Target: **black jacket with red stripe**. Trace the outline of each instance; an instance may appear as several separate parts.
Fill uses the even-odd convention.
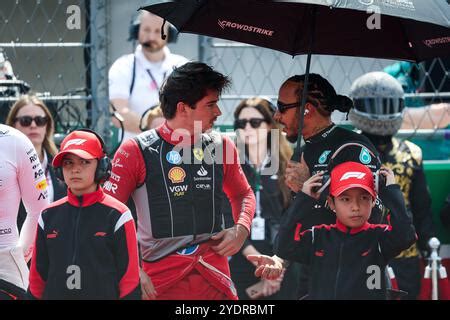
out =
[[[381,191],[380,198],[390,211],[389,220],[391,225],[366,223],[360,228],[348,228],[337,220],[334,225],[318,225],[306,230],[302,228],[302,223],[313,211],[307,208],[314,207],[314,199],[300,192],[295,200],[297,204],[293,207],[303,209],[297,210],[288,210],[282,220],[275,246],[275,253],[285,259],[310,265],[309,294],[309,299],[327,300],[332,299],[386,299],[386,286],[384,272],[385,268],[389,261],[414,243],[417,239],[411,217],[407,213],[403,197],[398,185],[390,185]]]
[[[78,197],[68,191],[68,196],[53,203],[42,212],[39,221],[30,274],[29,292],[34,298],[43,299],[120,299],[126,298],[135,299],[140,299],[139,268],[136,233],[134,222],[129,209],[119,201],[106,194],[100,188],[95,192]]]

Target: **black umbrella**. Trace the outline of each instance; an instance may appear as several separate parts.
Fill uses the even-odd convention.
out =
[[[174,25],[179,32],[191,33],[236,41],[281,51],[291,55],[308,54],[304,89],[300,113],[299,142],[303,125],[303,113],[306,97],[311,54],[320,54],[354,56],[413,61],[417,62],[431,58],[450,55],[450,7],[446,0],[356,0],[349,1],[337,0],[288,0],[284,1],[254,0],[177,0],[148,6],[141,8],[160,16]]]

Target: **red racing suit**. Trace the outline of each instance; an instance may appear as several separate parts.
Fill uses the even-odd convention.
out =
[[[165,122],[161,127],[143,133],[121,145],[114,157],[112,175],[110,179],[105,185],[105,191],[125,203],[132,195],[136,207],[138,236],[143,270],[150,276],[159,297],[165,299],[238,299],[230,275],[227,257],[218,255],[210,248],[212,236],[223,229],[223,219],[221,209],[225,194],[231,203],[234,221],[249,230],[255,209],[255,200],[254,195],[242,171],[236,149],[231,140],[216,133],[204,134],[198,140],[186,142],[176,138],[176,134]],[[183,281],[191,284],[188,290],[177,290],[177,286],[184,286]],[[193,281],[193,278],[202,279]]]

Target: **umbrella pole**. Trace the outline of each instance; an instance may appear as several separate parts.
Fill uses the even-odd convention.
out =
[[[300,115],[299,119],[298,132],[297,145],[296,145],[298,157],[299,157],[298,161],[301,162],[302,154],[301,144],[302,138],[302,130],[304,122],[304,114],[307,94],[308,92],[308,88],[309,78],[310,68],[311,52],[309,52],[307,56],[306,72],[305,75],[304,86],[302,94],[302,99],[300,109]]]
[[[304,114],[306,101],[308,90],[309,79],[310,67],[311,58],[312,54],[312,50],[314,42],[314,38],[316,18],[316,9],[314,6],[312,9],[312,25],[309,44],[309,51],[307,55],[307,59],[305,75],[304,84],[300,109],[300,113],[298,129],[298,135],[296,149],[297,149],[296,154],[298,154],[298,161],[301,162],[302,154],[301,144],[302,138],[302,130],[304,122]]]

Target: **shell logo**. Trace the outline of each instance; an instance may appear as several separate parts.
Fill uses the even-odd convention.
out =
[[[169,171],[168,176],[169,180],[170,179],[172,183],[180,183],[184,182],[186,175],[185,171],[180,167],[174,167]]]

